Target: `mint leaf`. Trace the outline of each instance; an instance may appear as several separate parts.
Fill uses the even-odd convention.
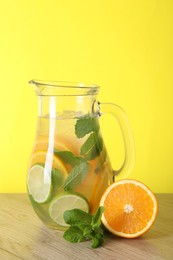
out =
[[[84,159],[91,160],[99,156],[103,148],[103,141],[99,134],[97,133],[92,133],[81,147],[80,153],[86,158]]]
[[[94,230],[98,229],[101,225],[101,218],[104,211],[104,207],[102,206],[100,207],[99,207],[96,213],[92,218],[92,220],[91,225]]]
[[[70,242],[74,243],[75,242],[79,242],[88,240],[92,240],[92,248],[94,248],[98,247],[102,245],[104,241],[104,230],[102,225],[101,224],[101,216],[103,212],[104,208],[100,207],[94,216],[79,209],[74,209],[65,211],[64,214],[64,219],[67,224],[71,225],[67,231],[66,230],[63,237]]]
[[[92,117],[87,115],[87,116],[82,117],[77,120],[75,127],[75,133],[78,138],[82,138],[83,137],[87,134],[91,132],[98,132],[99,130],[99,125],[97,117]]]
[[[80,164],[73,167],[66,180],[65,181],[64,186],[64,190],[66,191],[75,189],[76,187],[77,186],[84,180],[87,175],[89,171],[89,164],[86,162],[82,162],[84,163],[80,163]]]
[[[86,160],[84,158],[75,156],[71,151],[60,151],[56,149],[54,149],[54,151],[55,155],[59,157],[63,162],[69,164],[73,166],[80,164],[81,162],[85,162]]]
[[[83,233],[78,227],[70,226],[64,233],[63,237],[68,241],[72,243],[81,242],[85,240],[85,236],[84,238]]]
[[[79,225],[80,222],[80,225],[86,225],[86,226],[91,224],[92,219],[91,215],[85,212],[80,209],[73,209],[71,210],[66,210],[64,213],[64,219],[67,224],[72,225]]]

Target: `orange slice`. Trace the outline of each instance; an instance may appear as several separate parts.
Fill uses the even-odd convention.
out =
[[[65,167],[59,158],[54,155],[54,154],[48,153],[44,151],[35,151],[32,155],[29,163],[30,167],[37,164],[47,164],[51,169],[52,167],[57,169],[62,173],[65,178],[68,176],[68,173]]]
[[[110,163],[108,163],[106,159],[102,158],[102,153],[100,156],[90,161],[88,161],[90,166],[90,170],[88,174],[81,184],[77,187],[75,191],[83,194],[87,199],[89,203],[90,207],[90,212],[91,214],[95,214],[99,206],[100,200],[107,187],[110,185],[111,179],[113,179],[112,174],[112,169]],[[103,159],[104,160],[106,161],[104,163]]]
[[[89,202],[90,205],[90,202],[92,195],[93,192],[97,186],[99,179],[96,173],[94,172],[95,168],[95,162],[91,161],[89,162],[90,170],[87,176],[86,177],[78,187],[76,187],[75,192],[77,192],[83,194],[83,196],[85,196]]]
[[[100,202],[100,206],[104,206],[104,212],[102,216],[102,222],[107,229],[112,233],[118,236],[129,238],[133,238],[138,237],[142,235],[148,231],[154,222],[157,214],[158,209],[158,205],[155,197],[151,190],[147,186],[140,182],[135,180],[121,180],[114,183],[108,187],[102,197]]]
[[[73,144],[71,140],[59,135],[55,135],[54,138],[54,140],[52,140],[54,145],[54,148],[61,151],[70,151],[74,153],[75,154],[77,154],[77,149],[76,144]],[[33,149],[33,151],[40,150],[48,151],[49,141],[49,136],[47,135],[40,135],[36,138],[35,143]]]
[[[79,154],[77,150],[78,148],[78,146],[73,144],[71,141],[64,137],[59,135],[55,135],[53,141],[52,139],[53,147],[51,147],[52,150],[57,149],[55,150],[64,151],[70,151],[74,154],[77,155]],[[47,152],[49,147],[49,139],[48,135],[38,135],[36,138],[32,152],[33,154],[38,151],[40,151]],[[71,168],[72,168],[71,165],[65,164],[64,165],[65,167],[68,172],[70,172]],[[56,153],[54,153],[55,156],[59,159],[60,159]]]

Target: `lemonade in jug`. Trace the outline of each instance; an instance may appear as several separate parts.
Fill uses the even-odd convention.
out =
[[[134,148],[133,139],[126,114],[121,108],[113,104],[96,102],[96,99],[99,89],[97,85],[87,85],[75,83],[57,82],[48,82],[32,80],[30,83],[35,86],[36,95],[38,96],[39,105],[36,136],[29,162],[27,180],[27,188],[30,200],[35,211],[42,221],[49,227],[53,229],[65,230],[68,226],[63,219],[64,210],[78,208],[90,213],[94,214],[98,208],[101,197],[108,186],[117,178],[123,178],[127,176],[131,170],[134,164]],[[114,115],[118,121],[121,129],[124,142],[125,154],[124,162],[120,170],[116,171],[112,169],[99,124],[99,117],[105,113],[110,113]]]

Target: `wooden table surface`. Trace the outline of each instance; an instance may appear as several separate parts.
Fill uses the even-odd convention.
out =
[[[91,249],[89,241],[75,244],[72,244],[64,240],[61,232],[50,230],[43,225],[33,210],[26,194],[0,194],[0,260],[15,260],[19,259],[34,260],[79,260],[93,260],[97,259],[112,260],[116,259],[139,260],[137,259],[149,260],[166,259],[173,260],[173,194],[156,194],[159,206],[159,210],[157,218],[153,226],[146,234],[139,238],[129,239],[120,238],[113,235],[106,239],[104,246],[96,249]]]

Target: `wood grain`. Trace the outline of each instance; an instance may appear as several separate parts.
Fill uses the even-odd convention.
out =
[[[120,260],[124,259],[135,260],[158,260],[162,259],[169,260],[173,260],[173,194],[156,194],[159,205],[159,211],[156,221],[150,230],[142,238],[130,239],[119,238],[113,235],[107,238],[103,247],[96,249],[91,249],[90,242],[86,242],[75,244],[67,243],[62,237],[63,233],[49,229],[43,225],[33,210],[26,194],[0,194],[0,259],[5,260],[17,259],[36,260],[79,260],[101,259],[112,260],[116,259]]]

